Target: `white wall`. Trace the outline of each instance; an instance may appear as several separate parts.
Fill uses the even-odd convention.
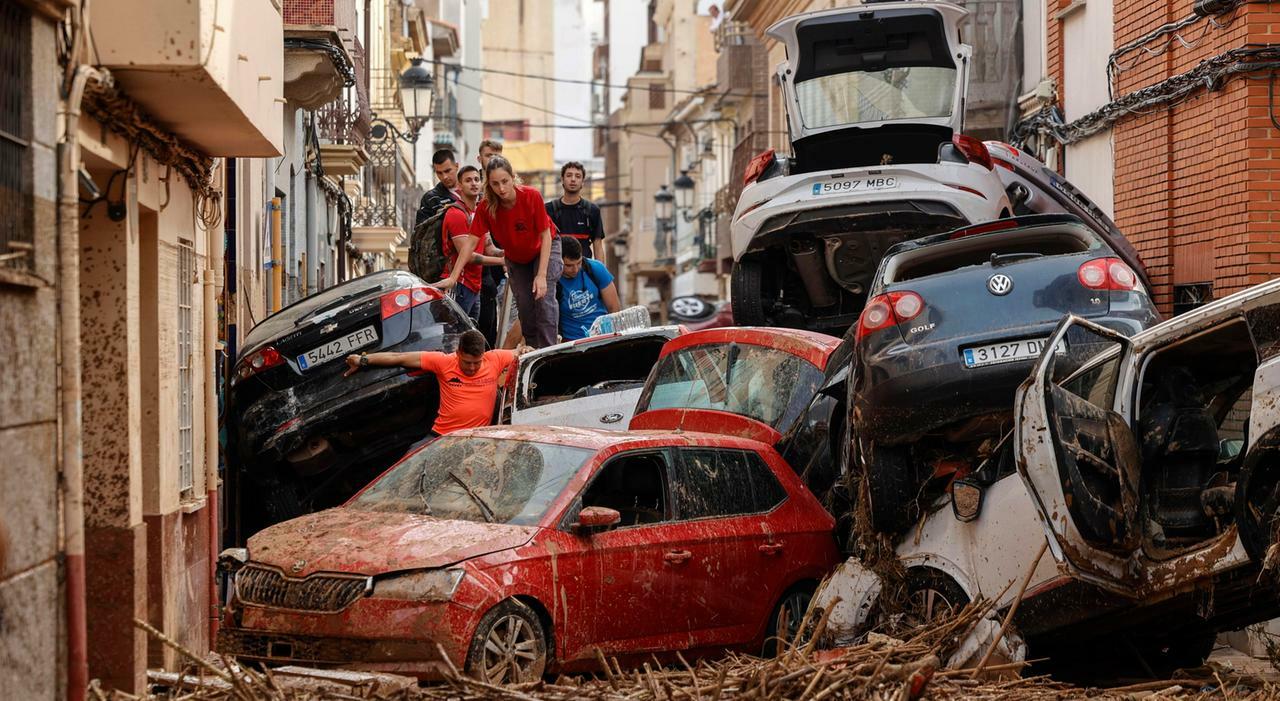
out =
[[[592,75],[592,50],[590,33],[585,20],[583,5],[593,0],[556,0],[554,7],[554,23],[557,34],[554,60],[555,78],[590,81]],[[566,116],[544,115],[547,122],[570,125],[591,125],[591,89],[589,84],[558,82],[554,84],[555,95],[554,100],[555,111]],[[557,162],[590,158],[593,154],[592,129],[556,128],[554,132],[554,157]]]
[[[648,38],[648,26],[647,3],[640,0],[611,0],[609,12],[609,84],[616,86],[624,85],[629,78],[638,72],[640,64],[640,53]],[[625,89],[614,87],[610,89],[608,111],[611,113],[620,107]]]
[[[1066,17],[1063,22],[1064,78],[1062,87],[1064,116],[1068,122],[1080,118],[1108,102],[1106,64],[1113,47],[1113,0],[1090,0],[1086,4]],[[1065,158],[1065,176],[1109,215],[1114,215],[1114,159],[1110,130],[1067,147]]]

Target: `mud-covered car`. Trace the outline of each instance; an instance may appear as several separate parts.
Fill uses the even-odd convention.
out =
[[[993,221],[899,244],[888,250],[871,284],[869,300],[857,324],[850,399],[857,461],[869,471],[870,512],[877,530],[895,531],[916,521],[921,503],[927,504],[950,475],[987,453],[1012,426],[1014,392],[1033,366],[1057,324],[1071,313],[1130,336],[1154,324],[1161,318],[1138,276],[1102,236],[1071,215],[1040,215]]]
[[[751,438],[774,447],[832,514],[848,514],[849,495],[842,493],[841,451],[846,431],[846,384],[853,338],[841,339],[814,332],[774,328],[731,327],[689,333],[666,343],[637,403],[630,429],[692,430]]]
[[[237,542],[263,526],[313,510],[342,503],[427,434],[433,422],[439,399],[435,376],[428,374],[408,374],[398,368],[373,368],[346,378],[343,357],[352,352],[453,351],[458,336],[473,325],[458,306],[409,272],[380,271],[335,286],[301,300],[263,319],[247,334],[230,382],[228,428],[232,443],[228,490],[232,500],[231,537]]]
[[[665,326],[634,329],[569,341],[527,353],[520,358],[518,369],[511,379],[503,400],[504,422],[516,425],[531,424],[623,429],[630,420],[642,388],[665,343],[683,332],[681,326]]]
[[[232,599],[218,637],[218,649],[246,660],[399,672],[431,679],[455,666],[491,683],[534,681],[549,673],[598,670],[600,653],[630,665],[681,651],[686,657],[737,650],[759,653],[782,633],[794,636],[813,590],[839,559],[830,518],[771,447],[745,439],[691,432],[622,432],[560,427],[487,427],[444,436],[408,456],[343,506],[273,526],[250,538],[247,548],[223,553],[222,563],[235,570]]]
[[[1012,625],[1030,644],[1028,656],[1101,665],[1115,660],[1160,672],[1199,663],[1210,650],[1215,633],[1275,617],[1280,610],[1270,556],[1276,543],[1280,495],[1280,283],[1272,280],[1176,317],[1130,337],[1073,314],[1059,325],[1017,396],[1014,432],[976,471],[955,481],[896,548],[916,592],[953,606],[978,597],[999,597],[999,606],[1009,607],[1024,578],[1030,577]],[[833,582],[845,602],[863,601],[875,578],[859,577],[857,563],[847,563]],[[848,607],[832,615],[833,630],[848,635],[860,615]]]
[[[773,25],[767,33],[785,47],[786,59],[776,70],[793,144],[789,159],[766,151],[749,164],[731,227],[733,316],[738,324],[804,328],[841,334],[856,320],[866,298],[870,280],[884,251],[897,242],[1011,215],[1012,211],[1003,183],[983,142],[962,133],[971,47],[962,43],[957,25],[969,11],[951,2],[916,1],[867,4],[795,15]]]

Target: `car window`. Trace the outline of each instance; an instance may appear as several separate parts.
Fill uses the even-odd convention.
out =
[[[445,519],[527,525],[539,524],[547,509],[578,470],[595,452],[589,449],[519,440],[443,436],[399,463],[347,505],[353,509],[423,514]]]
[[[296,320],[317,311],[376,292],[407,288],[417,284],[422,284],[420,280],[406,271],[379,271],[329,288],[300,300],[265,318],[251,329],[244,339],[243,348],[250,348],[263,342],[286,334],[294,330]]]
[[[669,339],[664,335],[645,335],[633,338],[620,338],[601,345],[588,344],[528,360],[531,366],[527,374],[527,379],[517,398],[517,410],[566,400],[641,388],[657,360],[662,348]]]
[[[668,495],[669,471],[666,456],[661,451],[618,455],[601,468],[582,495],[579,507],[599,506],[616,510],[622,516],[617,528],[647,525],[669,521],[671,517]]]
[[[797,83],[795,89],[804,126],[811,128],[891,120],[947,117],[951,115],[955,93],[956,69],[931,66],[904,66],[875,71],[858,71],[826,75]]]
[[[667,408],[686,408],[719,410],[750,417],[785,432],[806,407],[821,385],[824,375],[815,365],[787,352],[761,346],[730,343],[693,346],[668,354],[656,367],[637,406],[637,412]]]
[[[1096,251],[1102,248],[1102,240],[1079,225],[1033,227],[1023,230],[1008,230],[982,234],[921,246],[895,255],[885,263],[882,284],[890,284],[950,272],[970,267],[990,264],[993,259],[1006,261],[1027,258],[1049,257]]]
[[[759,456],[747,451],[698,448],[682,449],[683,478],[676,492],[681,518],[690,519],[732,516],[767,512],[785,499],[785,491],[769,468]]]

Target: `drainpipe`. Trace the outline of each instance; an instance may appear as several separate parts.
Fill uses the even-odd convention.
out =
[[[311,268],[316,267],[316,262],[319,258],[317,207],[316,179],[308,168],[304,179],[305,201],[304,223],[306,236],[303,266],[303,296],[312,294],[324,283],[311,274]]]
[[[59,123],[63,131],[58,146],[58,207],[57,212],[58,320],[60,403],[63,522],[64,531],[67,656],[67,699],[85,699],[88,681],[86,603],[82,424],[81,329],[78,188],[80,161],[78,134],[81,102],[88,79],[103,83],[106,77],[91,66],[81,65],[75,69],[68,95],[59,106]]]
[[[282,245],[282,201],[280,197],[273,197],[271,201],[271,230],[272,252],[272,313],[279,311],[282,307],[283,288]]]
[[[219,450],[217,408],[217,322],[215,288],[217,271],[222,270],[222,257],[224,241],[220,240],[221,226],[209,228],[206,232],[205,268],[202,274],[204,346],[207,358],[204,387],[205,459],[206,504],[208,535],[208,580],[210,603],[208,639],[209,648],[214,649],[218,628],[219,602],[217,580],[217,558],[219,550],[219,513],[218,456]],[[225,160],[220,175],[224,181],[221,190],[225,192],[227,186]]]

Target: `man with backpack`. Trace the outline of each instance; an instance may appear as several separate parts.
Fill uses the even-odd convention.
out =
[[[585,168],[581,162],[571,161],[562,166],[561,172],[562,196],[548,201],[546,205],[548,215],[564,237],[570,237],[578,240],[585,256],[589,259],[603,259],[602,242],[605,234],[599,207],[581,196],[585,178]]]
[[[578,239],[565,236],[561,240],[561,250],[564,267],[558,285],[560,335],[564,341],[585,338],[595,320],[602,315],[619,311],[620,303],[614,279],[603,263],[585,256]]]
[[[474,321],[478,321],[480,310],[481,278],[483,265],[502,265],[502,258],[483,255],[484,246],[469,230],[482,187],[480,170],[470,164],[458,170],[458,192],[462,201],[450,205],[443,212],[440,224],[440,239],[444,261],[444,278],[431,285],[443,290],[451,290],[455,300],[467,315]]]
[[[439,149],[433,154],[432,163],[438,181],[437,185],[423,194],[416,212],[414,228],[410,235],[409,248],[409,270],[426,281],[440,280],[444,269],[444,260],[440,234],[444,211],[460,199],[456,191],[458,170],[455,155],[451,149]]]

